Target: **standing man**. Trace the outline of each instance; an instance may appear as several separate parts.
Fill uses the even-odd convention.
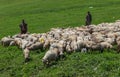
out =
[[[89,26],[91,24],[92,20],[92,16],[88,10],[88,12],[86,18],[86,23],[85,21],[86,24],[84,25]]]
[[[21,34],[26,34],[27,32],[27,25],[24,20],[25,19],[23,19],[21,24],[19,25],[21,32]]]

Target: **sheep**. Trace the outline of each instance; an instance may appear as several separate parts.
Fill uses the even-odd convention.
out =
[[[49,48],[50,44],[50,41],[49,40],[45,40],[45,42],[43,46],[43,48]]]
[[[97,44],[93,41],[85,41],[85,45],[82,47],[87,49],[87,52],[93,47],[91,46]]]
[[[71,41],[70,41],[68,42],[67,43],[65,49],[66,52],[71,53],[73,51],[70,45],[71,43]]]
[[[81,40],[78,40],[77,43],[77,50],[80,51],[83,47],[87,46],[86,45],[85,41]]]
[[[110,43],[106,42],[101,42],[100,45],[100,49],[101,47],[104,51],[105,47],[109,52],[109,49],[112,49],[113,47]],[[102,50],[102,52],[103,52],[103,51]]]
[[[120,37],[117,37],[116,39],[116,43],[119,44],[120,44]]]
[[[93,44],[90,49],[93,51],[94,50],[99,50],[100,53],[101,51],[101,54],[104,50],[104,48],[98,43],[94,44]]]
[[[23,51],[24,59],[25,57],[25,62],[28,62],[30,59],[30,50],[27,48],[26,47]]]
[[[13,39],[18,38],[20,38],[21,35],[20,34],[16,34],[12,36]]]
[[[105,42],[107,42],[113,45],[115,44],[115,38],[105,38]]]
[[[20,34],[19,37],[23,39],[26,39],[28,36],[28,34]]]
[[[62,59],[64,57],[64,53],[66,45],[64,41],[61,45],[61,43],[58,43],[58,49],[59,55]]]
[[[61,41],[58,43],[54,43],[50,46],[50,50],[54,50],[54,48],[57,48],[59,50],[57,51],[59,54],[59,56],[63,56],[64,55],[63,51],[65,50],[64,47],[64,41],[62,45]]]
[[[110,32],[107,34],[108,39],[109,38],[115,38],[116,36],[116,35]]]
[[[27,44],[28,44],[28,41],[27,41],[23,39],[22,41],[21,39],[20,48],[25,49]]]
[[[26,47],[29,47],[33,44],[35,44],[31,41],[27,41],[29,42],[26,44]]]
[[[47,51],[42,59],[43,64],[46,65],[48,65],[52,62],[50,61],[54,61],[57,60],[58,56],[58,49],[56,48],[52,49],[54,50],[49,50]]]
[[[55,39],[59,39],[61,36],[61,34],[59,33],[54,33],[54,37]]]
[[[14,41],[15,41],[15,45],[19,47],[17,48],[21,48],[22,43],[22,39],[20,38],[15,38]]]
[[[3,37],[1,40],[1,44],[4,46],[9,46],[10,44],[11,41],[12,43],[13,39],[8,37]]]
[[[109,49],[110,47],[110,49],[114,47],[109,43],[107,42],[101,42],[100,45],[104,48],[105,48]]]
[[[43,43],[37,42],[35,43],[34,43],[26,48],[30,49],[28,50],[32,50],[41,49],[42,51],[43,47]]]
[[[9,45],[10,46],[15,46],[16,45],[15,41],[11,41]]]
[[[78,48],[77,41],[73,40],[71,43],[71,47],[73,51],[78,51]]]
[[[29,35],[26,39],[27,41],[31,41],[35,43],[36,42],[38,41],[38,38],[31,35]]]

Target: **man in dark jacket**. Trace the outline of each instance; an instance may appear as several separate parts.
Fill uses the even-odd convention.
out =
[[[86,26],[89,26],[91,24],[92,20],[92,16],[88,10],[88,12],[86,18]]]
[[[27,32],[27,25],[24,20],[25,19],[23,19],[21,24],[19,25],[21,32],[21,34],[26,34]]]

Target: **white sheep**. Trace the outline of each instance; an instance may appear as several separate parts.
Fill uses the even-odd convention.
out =
[[[65,50],[66,52],[71,53],[73,51],[71,47],[71,42],[70,41],[68,42],[67,43]]]
[[[12,43],[13,39],[8,37],[3,37],[1,40],[1,44],[4,46],[9,46],[10,44],[11,41]]]
[[[37,42],[35,44],[34,42],[31,46],[27,47],[30,51],[31,50],[43,49],[43,43]]]
[[[23,51],[24,56],[25,60],[26,63],[30,58],[29,55],[30,57],[30,50],[27,48],[26,47]]]
[[[28,44],[28,41],[24,39],[23,39],[20,44],[20,48],[25,49],[27,44]]]
[[[50,44],[50,40],[45,40],[45,42],[43,46],[43,48],[49,48]]]
[[[99,50],[97,51],[103,52],[104,48],[101,47],[99,43],[96,43],[91,46],[91,50],[94,51]]]
[[[110,43],[106,42],[102,42],[100,43],[101,47],[109,49],[113,48],[113,47]]]
[[[9,45],[10,46],[15,46],[16,45],[15,41],[11,41]]]
[[[115,38],[107,38],[106,37],[105,42],[107,42],[113,45],[115,44]]]
[[[15,38],[14,40],[16,45],[20,47],[21,43],[22,43],[22,39],[20,38]]]
[[[47,51],[42,59],[42,62],[45,64],[43,65],[48,65],[52,62],[50,61],[55,61],[58,57],[58,53],[59,55],[58,50],[56,47],[56,49],[50,50]]]

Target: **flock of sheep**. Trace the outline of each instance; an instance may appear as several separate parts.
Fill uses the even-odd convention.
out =
[[[25,61],[28,61],[30,57],[30,51],[40,49],[45,49],[49,48],[48,52],[47,50],[46,52],[43,58],[42,57],[42,62],[47,65],[48,64],[60,57],[63,56],[65,52],[70,53],[79,51],[80,52],[92,52],[97,50],[98,51],[103,52],[105,48],[106,49],[112,49],[114,45],[118,45],[117,52],[120,52],[120,20],[115,21],[117,22],[111,23],[103,23],[96,25],[83,26],[79,27],[70,28],[52,28],[49,32],[45,33],[41,33],[25,34],[17,34],[13,36],[3,37],[1,40],[1,44],[4,46],[17,46],[23,50],[23,54],[24,54]]]

